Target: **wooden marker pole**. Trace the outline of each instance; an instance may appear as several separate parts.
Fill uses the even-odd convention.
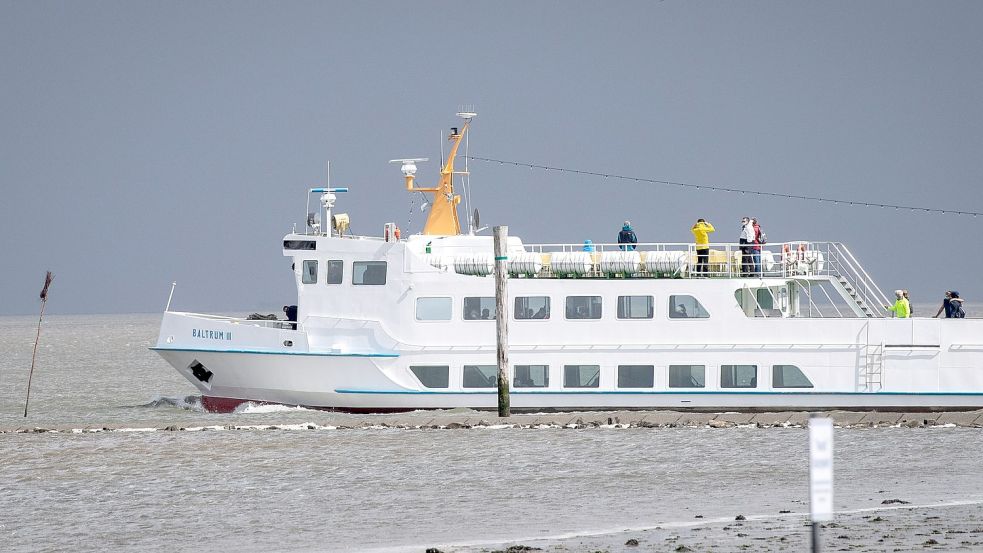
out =
[[[24,417],[27,417],[29,403],[31,383],[35,364],[36,356],[44,310],[48,295],[48,290],[53,279],[53,274],[47,270],[43,288],[40,293],[41,305],[37,333],[32,356],[32,361],[27,389],[27,394],[25,404]]]
[[[510,417],[510,412],[508,347],[508,330],[507,326],[508,318],[507,279],[508,275],[506,247],[508,226],[497,226],[493,228],[494,238],[495,273],[496,325],[497,342],[498,390],[498,411],[499,417]]]

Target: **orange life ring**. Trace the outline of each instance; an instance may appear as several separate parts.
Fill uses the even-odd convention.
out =
[[[798,246],[797,251],[797,255],[798,259],[803,260],[805,259],[806,245],[805,243],[800,243]]]

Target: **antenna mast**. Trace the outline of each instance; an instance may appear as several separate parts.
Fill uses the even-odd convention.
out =
[[[473,235],[476,226],[473,221],[470,194],[469,151],[469,143],[470,133],[465,135],[465,169],[463,173],[462,184],[464,189],[465,195],[466,210],[468,219],[468,234]],[[456,115],[464,120],[467,127],[473,118],[477,115],[473,104],[461,105],[461,110]]]

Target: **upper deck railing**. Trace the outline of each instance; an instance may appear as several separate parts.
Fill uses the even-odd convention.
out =
[[[844,244],[836,242],[818,242],[797,241],[758,245],[727,243],[712,243],[699,248],[692,243],[584,244],[524,244],[525,253],[510,254],[509,272],[515,276],[554,278],[608,278],[616,276],[642,278],[789,278],[820,276],[828,276],[870,316],[883,316],[882,306],[891,304],[869,274]]]

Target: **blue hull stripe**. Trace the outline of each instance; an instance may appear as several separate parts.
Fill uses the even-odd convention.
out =
[[[364,357],[387,358],[397,358],[400,354],[392,353],[346,353],[324,352],[298,352],[276,351],[250,350],[227,350],[205,349],[179,348],[167,348],[151,347],[150,350],[161,352],[167,351],[186,352],[222,353],[243,354],[280,355],[305,356],[340,357]]]
[[[837,395],[871,397],[880,396],[900,396],[931,397],[938,396],[942,397],[951,396],[983,396],[983,392],[801,392],[797,391],[791,392],[762,391],[756,392],[704,391],[529,391],[520,391],[512,390],[509,395],[692,395],[767,396],[830,396]],[[336,389],[335,392],[341,394],[378,394],[382,395],[393,394],[428,395],[497,395],[497,390],[483,391],[446,391],[424,390],[374,390]]]

